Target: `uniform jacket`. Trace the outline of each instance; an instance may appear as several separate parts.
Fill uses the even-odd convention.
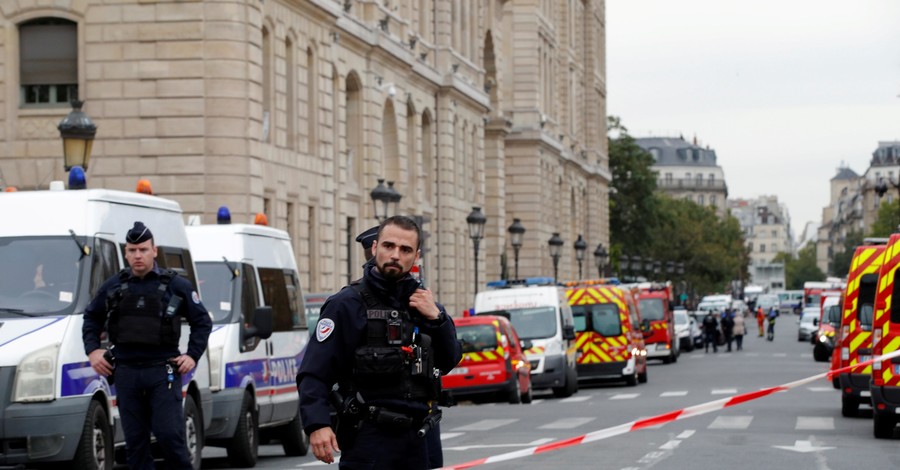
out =
[[[206,349],[212,326],[212,322],[208,312],[202,304],[198,295],[189,281],[183,277],[175,276],[169,283],[166,295],[163,299],[163,306],[167,303],[170,294],[181,296],[182,301],[176,314],[186,319],[190,326],[190,334],[187,353],[196,363]],[[114,293],[120,288],[121,282],[118,274],[105,281],[85,310],[82,334],[86,355],[101,347],[100,334],[104,330],[107,319],[106,302],[109,293]],[[167,347],[116,345],[115,352],[116,361],[120,363],[140,363],[162,361],[181,355],[177,348]],[[159,288],[161,270],[154,264],[154,268],[141,279],[130,273],[127,280],[129,293],[155,295]]]
[[[307,434],[331,424],[329,398],[333,384],[348,378],[352,371],[354,350],[364,344],[367,320],[365,301],[352,287],[347,286],[327,300],[322,307],[315,334],[309,343],[297,377],[300,399],[301,418]],[[442,305],[438,304],[441,314],[436,321],[427,320],[412,309],[413,321],[417,323],[421,333],[431,335],[434,365],[443,374],[448,373],[460,361],[462,354],[453,322]],[[418,287],[417,281],[410,274],[396,282],[387,281],[374,266],[368,266],[363,276],[367,287],[386,304],[398,309],[408,309],[409,298]],[[425,403],[405,402],[399,399],[391,403],[379,403],[383,405],[414,410],[426,409]],[[328,332],[329,322],[334,322]]]

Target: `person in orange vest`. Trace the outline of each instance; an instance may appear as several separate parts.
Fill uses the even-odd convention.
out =
[[[759,337],[764,337],[764,323],[766,315],[762,307],[760,305],[757,310],[756,316],[757,320],[759,333]]]

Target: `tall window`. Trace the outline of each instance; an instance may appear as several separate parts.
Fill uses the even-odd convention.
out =
[[[40,18],[19,25],[20,81],[20,105],[24,107],[34,107],[63,104],[78,98],[78,53],[77,24],[61,18]]]
[[[318,110],[317,61],[313,49],[308,46],[307,51],[307,108],[308,130],[308,148],[307,150],[310,155],[316,155],[317,150]]]
[[[433,160],[433,142],[431,116],[427,109],[422,113],[422,151],[421,151],[423,167],[424,195],[424,200],[430,204],[434,199],[433,189],[435,174],[435,164]]]
[[[271,85],[272,81],[271,38],[268,28],[262,27],[262,75],[263,101],[262,105],[263,113],[263,135],[262,140],[266,142],[271,142],[272,129],[274,124],[274,117],[272,114],[272,89]]]
[[[297,148],[297,144],[296,99],[296,86],[295,71],[296,67],[295,58],[295,53],[292,39],[290,37],[285,39],[286,71],[285,77],[286,83],[286,95],[287,138],[286,147],[293,150]]]

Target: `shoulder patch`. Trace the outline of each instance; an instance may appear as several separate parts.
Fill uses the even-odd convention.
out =
[[[319,342],[322,342],[328,338],[333,332],[335,328],[335,324],[333,320],[326,318],[319,320],[316,327],[316,337]]]
[[[200,302],[200,298],[197,292],[198,291],[192,291],[191,296],[192,300],[195,304],[199,304]]]

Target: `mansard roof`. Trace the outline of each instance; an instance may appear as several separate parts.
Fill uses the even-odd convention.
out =
[[[717,157],[715,151],[708,148],[704,148],[686,141],[681,137],[647,137],[635,139],[636,143],[645,150],[651,153],[655,161],[655,166],[692,166],[713,167],[717,166]]]

